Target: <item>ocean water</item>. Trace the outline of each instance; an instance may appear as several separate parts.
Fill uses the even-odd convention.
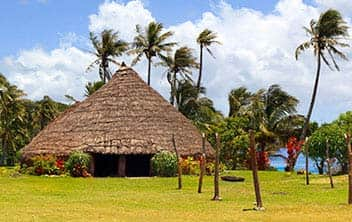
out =
[[[270,157],[270,165],[275,168],[279,171],[284,171],[285,166],[286,168],[286,164],[285,160],[279,157]],[[298,158],[295,166],[295,170],[305,169],[305,156],[301,153]],[[318,170],[315,165],[313,161],[314,160],[309,159],[309,172],[318,174]],[[281,148],[275,153],[283,154],[281,155],[287,156],[287,149],[285,148]]]

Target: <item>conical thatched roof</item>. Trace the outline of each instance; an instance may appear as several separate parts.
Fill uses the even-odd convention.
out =
[[[95,153],[126,154],[153,154],[161,150],[173,150],[172,141],[172,135],[174,134],[178,150],[181,155],[192,155],[200,152],[202,141],[200,133],[192,123],[172,106],[159,94],[142,80],[135,71],[130,68],[124,67],[118,71],[108,83],[88,98],[81,102],[76,104],[63,113],[52,122],[33,139],[23,150],[23,157],[26,159],[34,155],[43,154],[67,155],[73,151],[78,150]],[[212,155],[213,151],[208,142],[206,142],[207,153]]]

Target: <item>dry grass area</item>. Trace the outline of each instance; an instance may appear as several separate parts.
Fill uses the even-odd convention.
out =
[[[299,175],[276,172],[260,172],[263,201],[266,211],[260,212],[251,210],[243,211],[253,207],[254,195],[250,171],[235,171],[227,172],[226,175],[245,176],[245,182],[235,183],[221,181],[220,189],[223,200],[219,202],[211,201],[212,195],[212,177],[205,177],[204,191],[201,195],[197,193],[197,185],[198,177],[192,176],[183,176],[184,190],[177,190],[177,178],[90,178],[86,179],[80,178],[61,177],[57,178],[28,176],[20,176],[14,177],[4,168],[0,169],[0,221],[198,221],[295,221],[350,221],[352,217],[352,206],[347,206],[347,176],[340,176],[334,177],[336,188],[330,189],[328,177],[314,175],[311,180],[311,185],[305,186],[303,175]]]

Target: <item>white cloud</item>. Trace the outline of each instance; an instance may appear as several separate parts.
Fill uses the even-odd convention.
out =
[[[5,57],[0,62],[0,66],[11,82],[17,85],[27,93],[29,98],[36,99],[40,99],[45,95],[49,95],[60,101],[65,101],[64,96],[66,94],[70,94],[77,98],[82,98],[85,83],[89,80],[96,78],[92,73],[85,73],[85,70],[89,63],[93,60],[92,56],[74,47],[61,48],[46,52],[40,48],[36,48],[29,50],[22,50],[17,57]]]
[[[204,83],[208,90],[207,95],[213,99],[217,108],[227,115],[227,94],[231,89],[242,85],[254,90],[267,87],[272,84],[281,84],[285,90],[299,98],[301,102],[299,112],[306,114],[315,76],[315,60],[310,50],[304,53],[297,62],[294,58],[294,51],[297,45],[308,38],[301,26],[308,25],[311,18],[317,18],[325,6],[328,7],[331,2],[340,3],[344,1],[315,0],[320,4],[316,6],[307,5],[301,0],[279,0],[273,13],[265,14],[251,9],[243,8],[235,9],[224,1],[220,2],[212,12],[204,12],[201,18],[195,21],[188,21],[181,24],[175,24],[166,28],[175,32],[173,39],[177,41],[182,45],[187,45],[195,49],[197,55],[198,49],[195,39],[199,32],[205,28],[209,28],[217,32],[222,45],[211,47],[217,59],[212,58],[206,54],[204,60]],[[45,94],[54,95],[58,97],[68,93],[78,96],[82,94],[84,85],[87,79],[97,78],[84,74],[85,67],[92,59],[90,55],[70,45],[64,45],[58,49],[48,52],[38,49],[23,51],[16,57],[3,59],[0,67],[5,67],[10,78],[33,97],[37,98]],[[319,91],[313,119],[319,121],[331,121],[340,113],[352,108],[352,96],[350,90],[352,64],[339,61],[342,68],[342,72],[331,72],[326,67],[322,69]],[[143,5],[142,1],[134,0],[126,4],[108,1],[99,6],[98,13],[90,16],[89,31],[98,32],[106,28],[112,28],[119,31],[125,40],[131,41],[135,33],[135,24],[145,25],[150,21],[155,20],[152,15]],[[168,99],[168,86],[165,80],[162,68],[153,68],[152,85]],[[135,68],[145,80],[146,63],[143,59]],[[129,62],[130,58],[124,57],[120,59]],[[68,39],[75,39],[74,35],[69,35]]]
[[[112,29],[117,30],[121,33],[121,37],[126,40],[134,38],[135,33],[135,25],[140,24],[143,26],[147,24],[151,21],[155,20],[147,9],[145,9],[142,2],[138,0],[133,0],[126,4],[120,3],[113,1],[107,1],[101,5],[99,7],[98,13],[89,16],[90,21],[89,30],[93,32],[100,32],[105,29]]]

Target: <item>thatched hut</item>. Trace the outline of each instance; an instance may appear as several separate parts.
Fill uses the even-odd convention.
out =
[[[124,67],[119,70],[107,84],[82,102],[77,103],[60,115],[39,133],[23,150],[23,159],[27,160],[36,155],[49,154],[66,157],[73,151],[84,151],[92,155],[91,173],[96,176],[147,176],[150,172],[150,158],[159,151],[166,150],[173,151],[172,135],[174,135],[179,153],[184,156],[194,155],[200,152],[202,141],[200,133],[194,125],[171,105],[159,94],[145,83],[132,68]],[[209,155],[213,153],[210,143],[206,143],[206,150]]]

